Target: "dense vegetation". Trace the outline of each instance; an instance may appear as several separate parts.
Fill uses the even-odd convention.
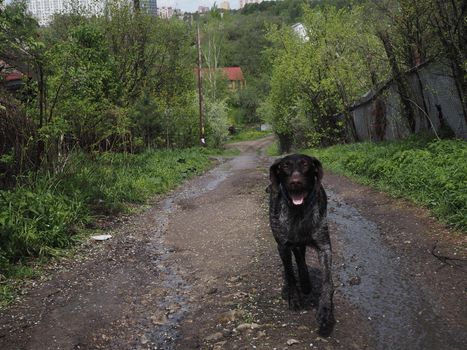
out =
[[[203,76],[203,94],[206,138],[209,147],[221,147],[228,139],[228,127],[234,125],[241,132],[231,140],[253,139],[265,134],[253,129],[263,121],[269,122],[278,138],[280,152],[302,147],[324,146],[353,140],[354,130],[348,113],[353,101],[391,76],[397,80],[406,122],[413,130],[413,105],[407,102],[410,93],[402,72],[426,61],[442,59],[451,69],[465,110],[466,30],[464,24],[466,7],[463,1],[421,0],[348,1],[344,0],[288,0],[248,5],[237,11],[221,11],[214,6],[207,15],[188,14],[182,19],[162,20],[139,10],[137,1],[109,0],[102,15],[95,15],[84,8],[72,7],[66,13],[56,14],[48,27],[41,27],[27,14],[25,1],[15,0],[8,5],[0,0],[0,59],[26,74],[21,88],[13,92],[5,90],[0,77],[0,277],[14,275],[28,259],[50,255],[74,243],[81,228],[90,223],[94,215],[119,213],[129,203],[140,203],[152,194],[166,191],[185,178],[208,167],[208,150],[192,149],[199,141],[198,100],[195,75],[197,61],[196,32],[200,27]],[[458,228],[465,228],[465,170],[461,162],[466,146],[460,141],[411,141],[398,144],[340,146],[319,152],[331,168],[350,173],[401,194],[405,192],[413,199],[432,208],[437,215]],[[216,68],[240,65],[248,82],[244,89],[232,91]],[[303,25],[301,35],[291,28],[297,22]],[[1,77],[8,69],[0,64]],[[344,120],[334,116],[343,111]]]
[[[18,271],[24,271],[24,263],[34,258],[51,255],[74,244],[82,231],[97,215],[118,213],[128,207],[128,203],[142,203],[151,195],[168,191],[189,176],[199,173],[209,165],[208,155],[210,151],[190,148],[198,143],[199,118],[193,69],[196,63],[195,32],[193,27],[177,19],[165,21],[135,10],[127,1],[109,1],[103,16],[90,16],[84,8],[72,8],[69,12],[55,15],[50,26],[41,27],[27,14],[25,2],[14,1],[0,10],[0,58],[26,74],[21,89],[11,92],[0,87],[0,278],[18,275]],[[227,131],[207,121],[206,127],[227,136]]]
[[[40,28],[25,12],[25,3],[15,1],[2,12],[0,53],[2,58],[30,76],[20,94],[16,94],[17,118],[27,119],[31,124],[26,140],[19,140],[17,135],[24,134],[23,130],[16,130],[16,135],[3,134],[6,140],[1,153],[11,153],[13,162],[18,162],[21,169],[30,164],[36,167],[55,166],[60,160],[60,154],[76,148],[89,152],[112,151],[138,151],[148,147],[176,146],[185,147],[195,145],[197,138],[197,114],[193,72],[194,53],[192,29],[179,21],[162,21],[140,12],[134,12],[124,1],[109,1],[105,16],[89,17],[83,9],[77,8],[66,14],[57,14],[49,27]],[[19,147],[31,150],[35,157],[22,157],[14,150]]]
[[[222,11],[214,7],[204,16],[186,14],[185,19],[160,20],[135,9],[125,0],[111,0],[103,16],[86,16],[86,11],[77,7],[66,14],[57,14],[49,27],[41,28],[25,13],[24,5],[16,1],[2,12],[0,56],[31,74],[32,79],[14,104],[18,111],[15,120],[28,120],[27,129],[2,133],[7,141],[2,147],[1,165],[12,170],[0,176],[14,175],[23,170],[59,162],[62,151],[77,148],[87,151],[141,151],[148,147],[186,147],[196,144],[198,135],[197,102],[193,69],[196,63],[196,26],[200,23],[202,64],[207,69],[204,75],[204,106],[208,144],[217,147],[227,140],[227,126],[269,121],[279,139],[282,152],[295,147],[320,146],[355,140],[355,130],[349,111],[353,102],[366,92],[392,76],[396,80],[403,107],[403,117],[410,129],[414,129],[414,109],[423,107],[410,102],[410,90],[402,72],[431,60],[443,60],[451,70],[465,109],[466,30],[463,24],[466,8],[462,1],[421,0],[349,1],[340,0],[312,1],[289,0],[248,5],[237,11]],[[224,66],[241,66],[246,77],[247,87],[236,92],[230,91],[216,69]],[[298,32],[292,29],[292,24],[302,24]]]
[[[373,143],[368,142],[346,145],[337,145],[322,149],[309,149],[305,153],[318,157],[323,163],[326,168],[341,174],[349,176],[363,183],[371,185],[400,197],[409,199],[430,209],[435,216],[452,226],[463,231],[467,231],[467,161],[467,143],[459,140],[442,140],[420,137],[412,137],[405,140],[395,142]]]
[[[409,85],[403,72],[409,69],[417,70],[419,64],[435,59],[447,64],[455,80],[466,119],[466,85],[465,81],[467,56],[466,51],[467,32],[464,21],[467,9],[464,1],[420,0],[381,1],[347,2],[315,7],[304,6],[301,21],[303,25],[303,34],[299,35],[287,26],[271,26],[268,35],[273,47],[268,51],[272,66],[271,91],[260,110],[264,119],[269,120],[279,138],[281,151],[287,152],[293,147],[325,146],[339,142],[355,141],[355,128],[349,114],[353,102],[359,99],[365,91],[377,90],[379,83],[393,77],[402,103],[403,119],[411,132],[415,131],[415,109],[425,107],[414,105]],[[342,112],[345,118],[336,118],[336,114]]]

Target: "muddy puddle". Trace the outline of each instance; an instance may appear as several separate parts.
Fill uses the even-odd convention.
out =
[[[391,250],[384,241],[376,224],[366,219],[353,207],[344,203],[336,194],[328,190],[329,202],[328,216],[331,222],[337,225],[336,239],[339,245],[333,250],[338,250],[346,264],[338,267],[336,273],[343,284],[338,291],[352,304],[359,308],[364,315],[371,327],[368,331],[378,349],[461,349],[463,340],[446,326],[441,319],[435,316],[428,300],[420,290],[415,281],[404,272],[403,259]]]

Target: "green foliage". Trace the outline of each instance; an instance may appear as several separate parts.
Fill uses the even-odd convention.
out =
[[[4,58],[20,64],[19,69],[31,71],[32,81],[28,81],[22,102],[27,115],[38,131],[31,142],[37,146],[36,164],[43,161],[44,165],[51,168],[65,149],[78,148],[88,151],[104,150],[127,151],[141,150],[145,147],[190,146],[194,144],[196,129],[192,126],[198,114],[193,104],[194,86],[193,68],[195,57],[192,28],[178,19],[167,21],[158,19],[143,12],[135,13],[129,3],[121,0],[106,1],[105,16],[87,16],[87,11],[79,6],[71,6],[70,12],[55,14],[52,22],[47,28],[39,28],[35,20],[28,15],[24,4],[16,2],[6,6],[5,10],[0,12],[0,52]]]
[[[73,235],[63,233],[70,232],[72,224],[79,224],[85,218],[83,205],[74,197],[68,197],[57,192],[56,183],[46,178],[40,178],[30,186],[21,186],[12,191],[1,191],[2,200],[0,204],[0,228],[1,252],[11,261],[16,261],[22,257],[29,256],[52,255],[55,248],[65,248],[73,244]]]
[[[378,50],[379,44],[376,38],[365,24],[362,8],[358,7],[338,9],[334,7],[311,8],[304,5],[302,23],[305,30],[305,36],[298,35],[290,28],[282,28],[271,26],[268,36],[274,47],[268,51],[273,65],[271,81],[271,91],[265,105],[259,111],[266,112],[261,116],[270,122],[279,138],[282,151],[288,152],[292,146],[307,147],[333,143],[344,137],[343,128],[345,124],[336,120],[333,115],[350,107],[350,104],[371,86],[371,75],[368,66],[370,53]]]
[[[318,157],[323,163],[329,169],[390,192],[395,195],[410,199],[431,209],[434,215],[455,228],[466,231],[467,227],[467,162],[467,142],[458,140],[434,140],[417,137],[413,137],[402,141],[379,143],[363,143],[348,145],[338,145],[323,149],[312,149],[305,152]]]
[[[230,141],[234,142],[245,141],[254,140],[262,138],[271,134],[273,132],[269,131],[265,131],[257,130],[257,128],[241,128],[243,129],[237,130],[237,133],[230,138]]]
[[[26,13],[27,5],[25,1],[15,1],[10,4],[0,11],[0,51],[2,58],[18,57],[27,61],[33,59],[34,55],[38,53],[43,46],[42,42],[38,40],[34,34],[38,26],[36,21]]]
[[[202,149],[188,149],[176,151],[168,150],[154,152],[146,152],[138,155],[107,153],[92,156],[82,153],[73,154],[63,172],[55,175],[39,174],[35,177],[31,175],[27,183],[10,191],[0,191],[0,275],[11,275],[11,264],[28,258],[54,255],[58,250],[69,247],[77,241],[76,233],[78,228],[91,221],[94,214],[115,214],[125,209],[126,203],[142,203],[153,194],[166,192],[184,180],[206,169],[210,163],[207,152]]]
[[[279,145],[277,141],[272,143],[267,147],[266,152],[267,155],[272,157],[273,156],[279,156],[280,154]]]
[[[261,101],[260,98],[264,98],[262,93],[259,91],[260,87],[255,84],[259,81],[252,82],[250,80],[246,87],[237,91],[235,95],[231,98],[230,103],[233,107],[235,111],[235,116],[234,120],[236,124],[251,124],[260,122],[257,112]]]
[[[208,147],[218,148],[227,141],[229,123],[228,122],[228,108],[226,100],[216,100],[212,101],[208,100],[206,103],[205,124],[206,126],[206,136],[207,134],[206,143],[210,146]]]
[[[66,41],[57,43],[50,48],[46,54],[47,59],[54,71],[48,80],[49,90],[54,92],[55,99],[50,109],[51,118],[48,123],[44,125],[42,132],[43,137],[55,141],[61,134],[68,133],[78,140],[83,148],[91,148],[102,140],[118,132],[119,126],[126,121],[118,118],[112,111],[113,107],[110,98],[113,74],[109,52],[105,44],[104,30],[92,23],[84,23],[71,28]]]

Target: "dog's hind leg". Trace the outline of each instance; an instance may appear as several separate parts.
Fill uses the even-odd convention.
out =
[[[301,246],[296,248],[293,248],[293,252],[297,263],[297,267],[299,276],[300,284],[301,289],[304,294],[309,294],[311,291],[311,285],[308,270],[306,263],[306,246]]]
[[[293,310],[300,310],[300,297],[297,288],[292,263],[292,253],[290,248],[278,244],[278,250],[283,264],[284,270],[284,282],[283,297],[287,296],[289,308]]]
[[[331,247],[328,234],[326,234],[324,239],[316,242],[320,264],[323,269],[323,287],[319,302],[317,317],[317,320],[320,328],[319,333],[324,336],[328,336],[331,332],[335,323],[335,320],[333,312],[333,298],[334,288],[332,278],[332,266]],[[327,227],[325,229],[327,233]]]

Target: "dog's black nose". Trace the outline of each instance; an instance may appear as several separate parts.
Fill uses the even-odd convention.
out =
[[[289,182],[290,186],[295,187],[299,187],[303,185],[302,177],[300,173],[296,171],[294,171],[291,176]]]

